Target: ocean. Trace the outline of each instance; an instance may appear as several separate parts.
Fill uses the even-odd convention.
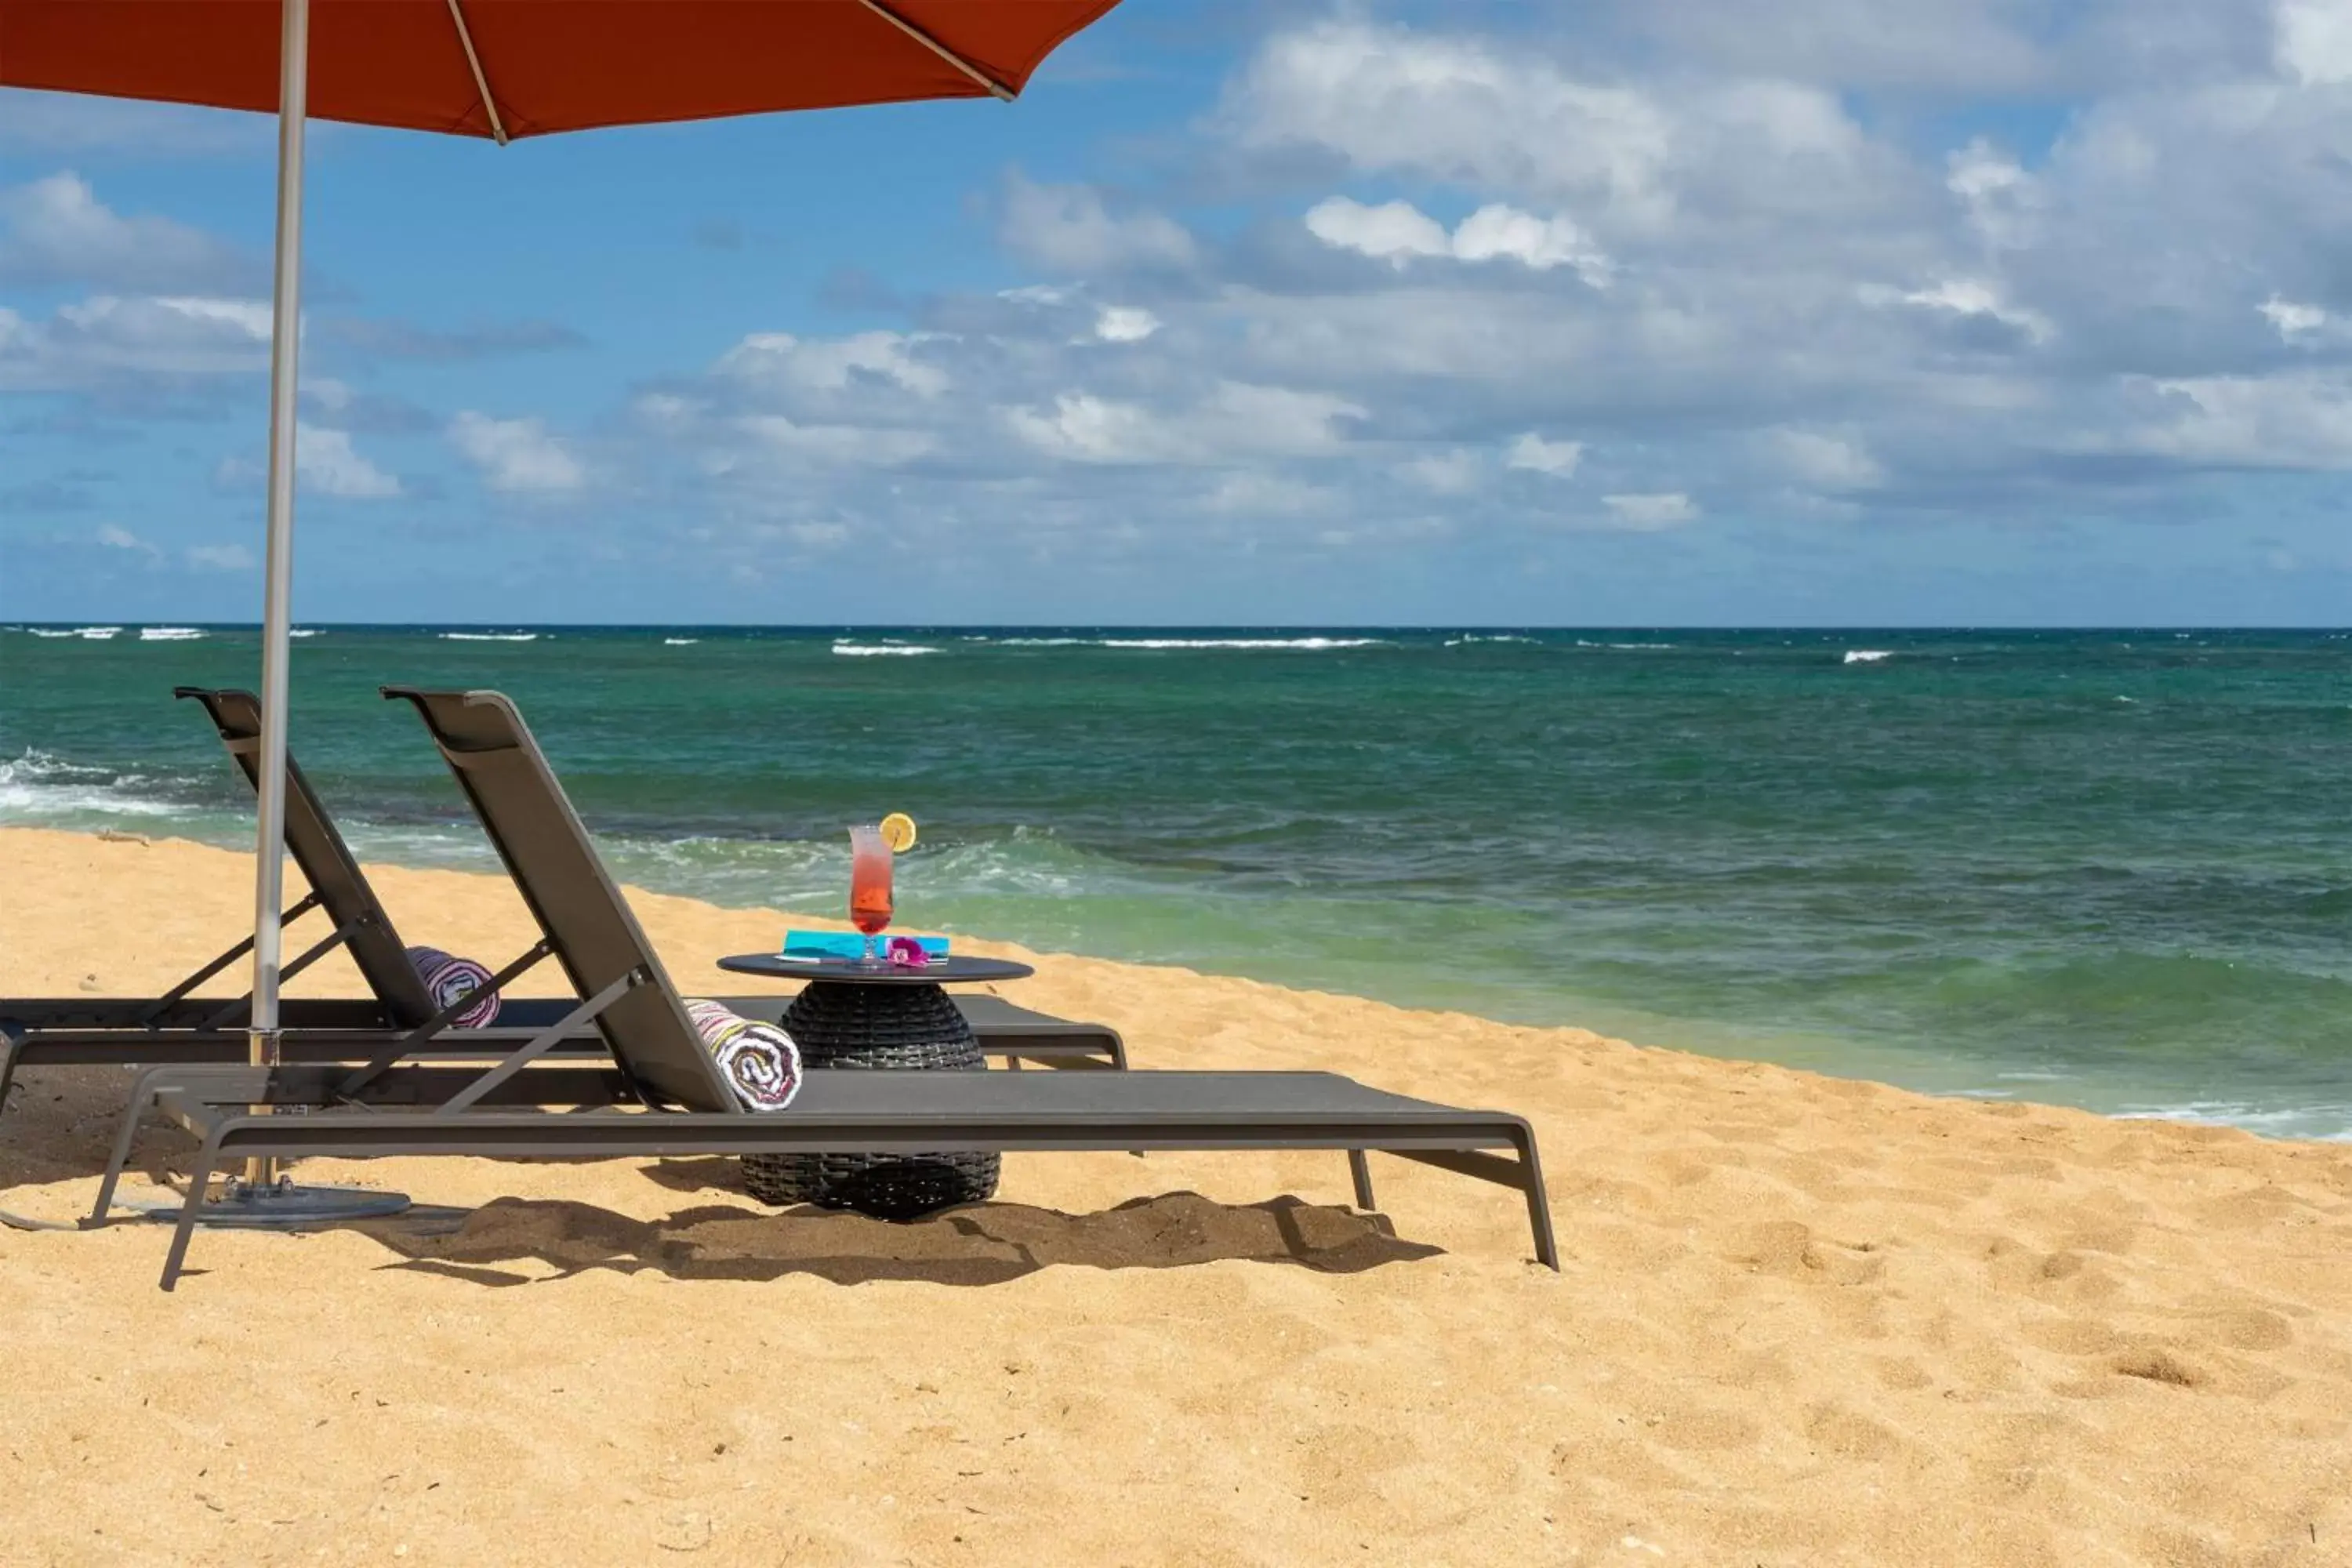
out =
[[[411,713],[374,696],[378,682],[494,687],[517,700],[624,879],[719,903],[839,911],[847,882],[846,824],[905,810],[923,832],[898,875],[903,922],[1538,1024],[1578,1024],[1647,1043],[1876,1079],[1926,1090],[2225,1122],[2275,1135],[2352,1139],[2352,636],[2342,631],[1919,631],[513,628],[307,627],[294,652],[294,750],[365,858],[489,869],[495,863]],[[0,627],[0,824],[129,830],[247,847],[252,804],[198,711],[170,689],[258,679],[251,627]],[[412,940],[430,940],[430,916],[403,912]]]

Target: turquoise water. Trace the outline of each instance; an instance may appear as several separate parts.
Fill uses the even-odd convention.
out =
[[[490,858],[412,716],[373,695],[378,681],[494,686],[516,697],[625,879],[720,902],[832,910],[845,897],[847,822],[906,809],[925,836],[898,879],[906,921],[1062,949],[1201,968],[1874,1077],[1924,1089],[2220,1120],[2284,1135],[2352,1137],[2352,637],[2342,632],[1568,632],[551,629],[507,634],[331,626],[297,643],[295,749],[366,856],[487,868]],[[254,681],[251,630],[126,627],[104,638],[58,627],[0,630],[0,822],[170,833],[243,846],[251,808],[197,710],[169,699],[173,684]]]

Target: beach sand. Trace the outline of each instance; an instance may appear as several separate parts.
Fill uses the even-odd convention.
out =
[[[413,1221],[309,1237],[203,1233],[176,1294],[155,1289],[166,1233],[137,1219],[89,1233],[0,1231],[0,1319],[7,1327],[0,1555],[12,1563],[653,1563],[680,1552],[711,1563],[2352,1563],[2352,1150],[2020,1104],[1937,1100],[1880,1086],[1160,968],[1018,952],[1039,969],[1006,996],[1125,1030],[1139,1067],[1329,1068],[1402,1092],[1524,1112],[1540,1134],[1565,1269],[1537,1268],[1515,1194],[1375,1155],[1381,1215],[1355,1214],[1341,1155],[1010,1155],[1000,1201],[908,1226],[763,1207],[736,1191],[728,1161],[314,1163],[305,1176],[399,1187],[427,1206]],[[249,859],[206,847],[0,831],[0,993],[150,994],[235,937],[249,909]],[[29,1072],[0,1130],[0,1206],[58,1219],[88,1204],[129,1075],[88,1069]],[[406,936],[497,963],[536,935],[507,884],[483,876],[370,868]],[[786,917],[632,892],[643,921],[688,994],[754,989],[709,959],[774,945]],[[320,995],[357,989],[340,960],[296,987]],[[147,1140],[151,1174],[189,1146],[163,1129]]]

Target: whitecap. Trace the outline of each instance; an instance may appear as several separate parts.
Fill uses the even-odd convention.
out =
[[[530,632],[504,633],[444,632],[437,635],[444,640],[527,643],[536,640],[540,634]]]
[[[26,628],[36,637],[51,639],[75,637],[78,634],[69,630],[37,627]]]
[[[1382,639],[1308,637],[1294,638],[1103,638],[1099,645],[1106,647],[1155,650],[1234,649],[1255,650],[1272,649],[1313,651],[1375,646]]]
[[[289,632],[289,637],[297,638],[305,638],[323,635],[320,629],[314,628],[292,628]]]
[[[849,657],[902,656],[908,657],[939,653],[940,649],[934,647],[899,642],[887,642],[877,644],[864,644],[846,641],[835,641],[831,651],[835,655]]]
[[[200,639],[207,634],[197,628],[173,626],[150,626],[140,629],[141,641],[182,641]]]
[[[1841,662],[1846,665],[1879,663],[1893,658],[1893,650],[1867,649],[1851,649],[1844,652]]]
[[[95,626],[78,627],[72,635],[87,640],[108,640],[117,636],[122,628],[117,626]]]
[[[184,809],[169,803],[118,792],[121,786],[143,782],[130,774],[118,779],[107,770],[71,764],[48,752],[29,749],[13,762],[0,762],[0,822],[79,814],[96,814],[145,817],[182,816]]]
[[[678,637],[664,638],[664,646],[678,647],[685,646],[694,646],[700,639]]]

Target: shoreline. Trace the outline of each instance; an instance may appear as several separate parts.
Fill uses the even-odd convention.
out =
[[[1284,996],[1394,1016],[1388,1022],[1424,1018],[1522,1036],[1552,1036],[1576,1049],[1612,1048],[1743,1071],[1766,1071],[1827,1085],[1853,1085],[1934,1104],[2008,1108],[2126,1127],[2140,1124],[2242,1135],[2265,1143],[2352,1151],[2352,1139],[2291,1137],[2258,1131],[2233,1123],[2148,1113],[2117,1114],[2059,1102],[1918,1089],[1864,1074],[1840,1073],[1769,1059],[1650,1044],[1572,1025],[1518,1022],[1458,1008],[1412,1005],[1335,989],[1288,984],[1188,966],[1032,947],[1014,942],[956,932],[958,952],[1026,962],[1039,970],[1016,996],[1052,994],[1082,996],[1129,970],[1203,991],[1230,985],[1245,997]],[[157,852],[167,860],[193,856],[206,880],[222,878],[250,900],[251,854],[195,839],[110,829],[94,833],[0,823],[0,879],[15,879],[11,843],[37,843],[42,864],[74,858],[76,847]],[[762,906],[723,904],[620,881],[622,892],[651,930],[655,909],[744,933],[739,951],[765,951],[788,929],[848,931],[845,920]],[[522,910],[507,879],[497,872],[362,859],[373,884],[416,882],[416,891],[467,905],[482,897]],[[759,982],[719,969],[703,956],[658,949],[681,994],[742,992]],[[331,955],[286,987],[287,996],[364,995],[364,984],[341,955]],[[47,967],[27,931],[10,930],[7,896],[0,892],[0,994],[12,994],[16,952],[30,954],[35,967]],[[239,905],[235,919],[181,955],[190,968],[248,929],[249,917]],[[555,994],[543,970],[509,994],[521,996]],[[419,938],[395,910],[404,938],[446,947],[437,937]],[[506,951],[468,952],[495,967]],[[518,925],[510,945],[518,950],[534,938]],[[213,984],[225,987],[239,978],[234,965]]]
[[[2352,1146],[2352,1126],[2321,1132],[2272,1131],[2261,1123],[2292,1125],[2344,1114],[2332,1100],[2280,1105],[2175,1102],[2157,1089],[2078,1069],[2056,1077],[2003,1069],[1996,1063],[1943,1063],[1906,1045],[1759,1023],[1690,1017],[1559,993],[1555,998],[1568,1013],[1582,1011],[1609,1026],[1597,1029],[1570,1019],[1522,1016],[1411,994],[1413,985],[1385,995],[1300,979],[1266,977],[1233,969],[1038,946],[958,931],[952,934],[963,951],[1036,961],[1100,963],[1207,982],[1234,981],[1306,996],[1327,997],[1389,1008],[1400,1014],[1464,1018],[1501,1028],[1548,1031],[1633,1044],[1640,1048],[1722,1063],[1763,1065],[1840,1081],[1864,1082],[1933,1100],[2072,1110],[2116,1122],[2149,1121],[2243,1131],[2269,1141]],[[731,917],[767,919],[772,927],[752,939],[747,952],[770,947],[785,928],[846,931],[839,916],[798,912],[759,903],[718,900],[703,893],[658,891],[625,878],[617,866],[613,873],[632,900],[664,900]],[[56,828],[27,823],[0,823],[0,841],[12,833],[146,844],[232,857],[249,868],[250,852],[207,838],[126,828]],[[476,879],[503,888],[493,850],[478,840],[462,858],[379,861],[367,853],[363,833],[354,849],[371,871]],[[2032,1099],[2037,1083],[2079,1081],[2085,1089],[2080,1100]],[[740,990],[743,981],[712,971],[695,983],[707,989]],[[250,924],[242,912],[203,955],[208,957]],[[297,984],[288,994],[328,995],[331,990]],[[688,990],[688,968],[672,966],[681,990]],[[339,973],[331,960],[319,978]],[[345,967],[346,986],[359,984]]]
[[[486,1531],[525,1533],[556,1561],[634,1562],[681,1549],[717,1562],[1266,1563],[1329,1560],[1824,1563],[2336,1562],[2352,1538],[2352,1148],[2028,1104],[1936,1099],[1871,1083],[1166,968],[1045,953],[1009,999],[1124,1030],[1137,1068],[1328,1068],[1398,1092],[1524,1113],[1540,1138],[1565,1271],[1533,1265],[1515,1196],[1375,1154],[1380,1215],[1354,1212],[1339,1155],[1010,1155],[998,1200],[904,1226],[751,1203],[727,1161],[313,1163],[319,1179],[398,1187],[425,1205],[418,1222],[295,1237],[208,1232],[178,1293],[155,1291],[163,1233],[132,1221],[82,1234],[0,1230],[0,1289],[19,1395],[0,1408],[0,1437],[26,1471],[11,1531],[30,1561],[471,1562]],[[250,857],[171,839],[145,845],[27,828],[0,830],[0,992],[140,994],[226,946],[247,918]],[[0,1125],[0,1205],[50,1218],[86,1205],[126,1079],[114,1069],[33,1070]],[[496,961],[529,943],[528,915],[499,878],[368,867],[405,938]],[[784,916],[627,892],[682,992],[751,989],[709,960],[773,944]],[[339,960],[289,990],[330,994],[352,980]],[[155,1131],[140,1165],[152,1174],[186,1145]]]

